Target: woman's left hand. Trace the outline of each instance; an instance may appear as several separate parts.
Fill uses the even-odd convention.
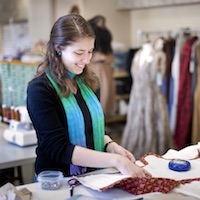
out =
[[[118,154],[129,159],[131,161],[135,163],[136,160],[132,153],[127,150],[121,146],[116,143],[117,142],[113,142],[109,144],[107,148],[107,152],[112,153]]]

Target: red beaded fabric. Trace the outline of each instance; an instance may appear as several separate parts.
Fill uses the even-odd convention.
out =
[[[125,178],[110,185],[101,189],[101,191],[104,191],[108,189],[113,187],[117,187],[129,192],[135,195],[139,195],[147,193],[156,192],[167,193],[174,188],[180,184],[188,183],[196,180],[200,181],[200,177],[198,178],[188,179],[176,181],[178,180],[176,180],[165,178],[154,178],[149,175],[146,176],[148,177],[142,178],[135,178],[129,177],[131,178]],[[161,158],[163,157],[153,153],[150,153],[146,154],[140,159],[146,166],[148,163],[145,159],[145,157],[149,155],[153,155],[157,157]]]

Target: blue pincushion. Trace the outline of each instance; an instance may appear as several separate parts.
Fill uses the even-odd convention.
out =
[[[169,164],[169,169],[173,170],[174,171],[180,172],[187,171],[191,168],[190,162],[186,160],[176,159],[174,159],[170,161]]]

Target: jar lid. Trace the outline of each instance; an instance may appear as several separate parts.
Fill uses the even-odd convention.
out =
[[[45,171],[42,171],[42,172],[38,174],[38,180],[39,182],[44,181],[57,181],[63,179],[63,177],[64,177],[62,172],[60,171],[56,171],[49,170]]]

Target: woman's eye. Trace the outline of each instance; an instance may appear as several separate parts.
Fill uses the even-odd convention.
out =
[[[75,54],[80,55],[82,55],[82,53],[76,52],[75,53]]]

